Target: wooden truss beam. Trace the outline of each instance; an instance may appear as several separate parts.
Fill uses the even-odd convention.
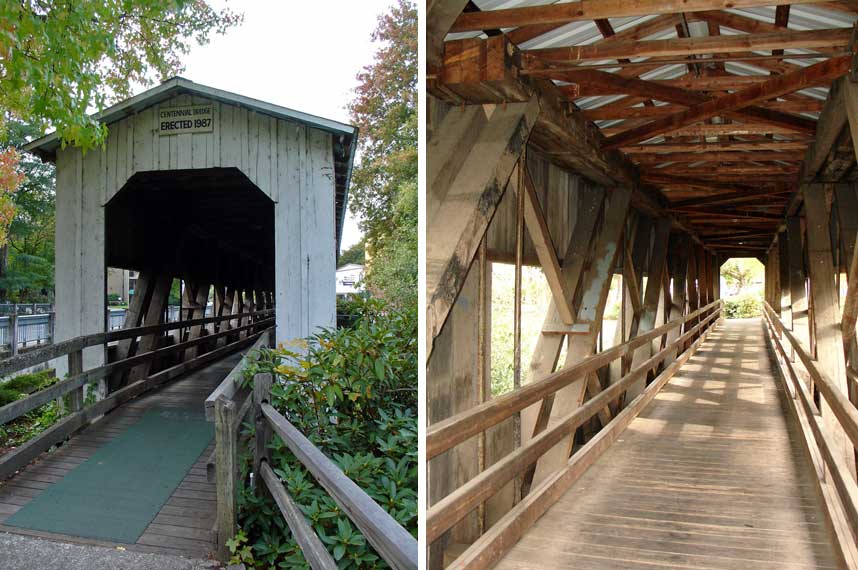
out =
[[[526,25],[541,24],[564,23],[575,21],[667,14],[673,14],[730,8],[738,8],[787,4],[822,4],[824,0],[727,0],[639,0],[632,2],[625,0],[582,0],[578,2],[563,3],[517,8],[513,8],[461,14],[451,28],[452,32],[478,31],[490,29],[513,28]]]
[[[611,192],[604,210],[605,216],[598,234],[589,251],[590,262],[585,268],[576,298],[580,299],[577,305],[576,322],[587,325],[587,333],[570,337],[566,355],[565,366],[570,366],[593,353],[602,322],[602,317],[615,266],[619,243],[622,236],[631,198],[631,190],[627,188],[616,188]],[[582,404],[590,377],[575,382],[546,398],[542,401],[534,430],[534,436],[547,428],[550,417],[562,417]],[[556,446],[542,457],[536,467],[533,481],[537,482],[554,472],[568,460],[572,446],[572,439]]]
[[[616,89],[623,89],[626,93],[693,108],[697,106],[720,100],[705,94],[635,78],[620,77],[612,73],[596,70],[559,70],[551,72],[551,78],[572,82],[586,81],[594,84],[598,83]],[[769,124],[811,134],[815,131],[816,123],[812,120],[748,104],[740,109],[729,109],[724,112],[724,116],[741,121],[763,122]]]
[[[680,152],[638,155],[633,158],[636,162],[650,164],[675,163],[715,162],[722,163],[727,162],[732,163],[736,162],[741,163],[749,162],[770,161],[801,162],[804,154],[800,151],[769,151],[747,152],[731,151],[711,151],[709,152]]]
[[[506,183],[525,146],[538,112],[538,103],[534,99],[528,103],[520,103],[494,108],[488,113],[481,107],[473,106],[465,110],[465,117],[457,110],[451,111],[428,144],[427,156],[432,157],[427,168],[427,187],[434,204],[427,208],[426,284],[427,288],[427,356],[431,354],[432,343],[441,330],[464,281],[481,239],[505,190]],[[463,123],[478,132],[465,136],[461,129]]]
[[[671,115],[683,109],[681,105],[640,106],[620,108],[612,108],[607,106],[582,111],[583,115],[591,120],[649,119]],[[788,113],[817,113],[822,110],[823,102],[811,99],[796,101],[784,101],[764,102],[760,104],[761,107],[776,111]]]
[[[741,109],[772,98],[817,84],[821,81],[839,77],[849,70],[851,63],[851,56],[842,56],[829,59],[822,62],[782,76],[776,76],[764,83],[751,86],[743,90],[705,102],[668,117],[664,117],[610,138],[606,142],[606,148],[616,148],[652,138],[658,135],[716,116]]]
[[[561,269],[550,233],[536,194],[535,187],[529,171],[525,166],[523,175],[524,189],[524,220],[554,300],[554,304],[563,323],[571,326],[575,320],[570,303],[571,297],[568,286],[563,278]]]
[[[829,53],[831,49],[841,49],[847,46],[850,38],[851,30],[847,28],[802,31],[783,31],[768,33],[737,35],[726,35],[655,40],[616,42],[606,45],[587,45],[537,49],[524,51],[528,58],[544,62],[556,63],[577,63],[583,61],[596,61],[626,58],[703,55],[711,54],[738,52],[747,52],[776,49],[780,46],[793,49],[814,49]]]
[[[764,150],[775,151],[806,150],[808,144],[813,143],[812,139],[784,141],[777,141],[768,139],[763,141],[727,141],[696,143],[669,143],[623,146],[623,152],[629,155],[645,155],[666,152],[717,151],[759,151]]]

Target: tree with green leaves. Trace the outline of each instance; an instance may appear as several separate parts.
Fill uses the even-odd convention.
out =
[[[728,286],[733,289],[735,294],[741,293],[745,290],[756,280],[761,279],[764,271],[763,265],[759,260],[752,258],[732,258],[723,264],[720,272]]]
[[[362,239],[345,250],[340,254],[338,262],[338,267],[342,267],[349,264],[357,264],[361,265],[365,264],[365,238]]]
[[[47,301],[53,288],[54,270],[55,184],[55,170],[53,165],[44,163],[32,155],[21,155],[16,168],[22,179],[16,191],[9,196],[14,215],[9,222],[7,236],[0,246],[0,302],[14,301],[21,302]],[[11,119],[7,125],[7,139],[11,145],[19,145],[41,134],[36,126]]]
[[[15,120],[34,126],[38,135],[53,127],[63,142],[89,149],[103,143],[107,128],[90,116],[92,112],[131,95],[132,87],[147,86],[181,72],[180,57],[189,52],[192,42],[207,44],[212,33],[222,33],[241,22],[241,16],[228,9],[215,9],[203,0],[128,0],[107,2],[47,0],[0,1],[0,155],[0,244],[5,241],[5,232],[14,217],[14,194],[23,179],[19,167],[20,156],[12,147],[9,124]]]
[[[380,44],[372,64],[365,67],[358,75],[359,85],[349,108],[352,120],[360,129],[360,162],[355,168],[352,180],[350,205],[352,212],[359,216],[361,228],[365,233],[369,261],[366,280],[368,288],[398,306],[416,308],[417,272],[417,37],[417,6],[408,0],[399,0],[387,13],[381,16],[372,38]]]

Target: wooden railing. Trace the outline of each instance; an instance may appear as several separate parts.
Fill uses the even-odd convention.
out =
[[[833,414],[836,423],[843,431],[853,447],[858,447],[858,411],[845,394],[817,364],[806,345],[789,329],[784,324],[769,303],[764,302],[764,314],[771,343],[776,350],[784,384],[793,411],[803,432],[808,456],[815,469],[826,508],[845,558],[854,558],[858,550],[855,538],[858,534],[858,486],[843,455],[835,450],[835,435],[823,419],[813,395],[813,387],[817,389],[824,402]],[[783,338],[788,341],[793,353],[788,354]],[[800,376],[802,369],[810,382],[809,386]]]
[[[206,401],[213,401],[216,441],[213,470],[217,484],[218,511],[215,529],[219,558],[228,559],[227,542],[236,532],[236,496],[239,468],[237,458],[238,447],[243,443],[239,436],[240,426],[246,417],[252,417],[255,427],[253,439],[247,442],[254,453],[253,477],[257,492],[264,486],[272,496],[310,566],[316,570],[334,570],[338,566],[269,464],[268,448],[272,435],[276,434],[356,526],[381,557],[395,570],[417,569],[418,543],[406,530],[270,404],[271,374],[256,374],[251,394],[244,394],[233,380],[224,381]]]
[[[507,455],[429,508],[426,517],[426,533],[428,544],[435,541],[510,481],[533,467],[542,456],[563,440],[573,436],[577,428],[619,399],[628,388],[664,363],[665,367],[644,390],[620,411],[558,471],[548,476],[454,561],[448,568],[490,568],[501,558],[536,520],[600,456],[697,349],[719,318],[724,303],[718,300],[683,317],[656,328],[625,343],[591,356],[576,364],[430,426],[426,438],[427,460],[435,457],[494,426],[529,406],[552,396],[561,389],[628,355],[682,325],[687,329],[671,343],[664,339],[661,350],[545,430],[537,434],[526,444]]]
[[[44,389],[0,408],[0,425],[7,423],[51,401],[69,395],[69,413],[48,429],[0,458],[0,480],[7,478],[42,453],[121,404],[163,383],[225,356],[248,345],[274,325],[273,309],[146,326],[80,336],[0,361],[0,377],[5,377],[35,365],[63,357],[68,359],[69,376]],[[83,350],[88,347],[105,346],[110,342],[140,338],[186,327],[233,321],[247,318],[254,322],[138,354],[88,370],[83,371]],[[102,399],[86,406],[83,395],[85,385],[107,378],[117,372],[122,372],[204,344],[217,344],[220,338],[226,338],[224,345],[135,381],[112,392]]]

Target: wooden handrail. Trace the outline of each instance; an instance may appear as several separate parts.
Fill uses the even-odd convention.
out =
[[[798,399],[804,412],[804,417],[823,460],[828,465],[828,469],[853,533],[858,535],[858,485],[849,472],[840,455],[835,455],[824,435],[824,429],[818,409],[808,388],[797,376],[793,365],[788,356],[781,340],[778,336],[775,323],[768,313],[764,312],[770,338],[775,346],[788,373],[784,379],[786,385],[792,384],[791,399]]]
[[[251,317],[264,317],[274,314],[275,308],[266,310],[236,314],[201,318],[154,325],[123,329],[80,336],[26,352],[0,361],[0,377],[4,377],[23,369],[54,359],[85,348],[145,335],[155,334],[186,327]]]
[[[639,394],[630,402],[569,459],[567,463],[555,472],[551,473],[487,530],[448,566],[448,570],[482,570],[494,566],[538,519],[606,452],[628,426],[691,357],[713,329],[715,324],[707,328],[682,352]]]
[[[104,378],[117,371],[128,369],[143,363],[160,358],[169,354],[216,340],[222,337],[263,326],[268,330],[269,326],[273,325],[273,319],[266,319],[255,323],[186,341],[174,345],[153,350],[86,371],[58,382],[46,388],[33,393],[24,398],[10,403],[0,408],[0,426],[50,401],[73,391],[88,383]]]
[[[337,564],[308,522],[285,488],[266,461],[260,464],[260,474],[262,479],[278,506],[292,534],[299,546],[306,560],[313,570],[337,570]]]
[[[229,399],[234,399],[238,387],[238,383],[243,377],[244,364],[238,363],[224,379],[209,395],[206,399],[204,404],[206,417],[207,421],[214,421],[214,411],[215,403],[219,397],[223,396]],[[272,346],[273,340],[262,335],[247,352],[258,350],[264,346]],[[247,402],[247,407],[243,406],[239,411],[239,423],[246,413],[251,402]]]
[[[805,368],[834,414],[853,446],[858,447],[858,411],[848,398],[834,383],[828,375],[817,367],[816,363],[810,356],[810,352],[798,338],[790,330],[785,327],[777,314],[765,300],[762,305],[768,316],[776,328],[778,333],[783,334],[789,341]]]
[[[417,541],[364,491],[344,474],[342,470],[320,451],[296,428],[290,422],[268,403],[262,403],[259,408],[273,430],[283,441],[301,463],[328,493],[385,561],[394,569],[410,570],[418,568],[418,550]]]
[[[513,451],[434,505],[426,512],[427,542],[434,542],[481,503],[489,498],[506,483],[535,463],[540,457],[573,432],[586,421],[596,415],[600,410],[620,396],[629,386],[664,360],[667,356],[702,330],[721,313],[717,310],[677,338],[670,344],[569,414],[559,420],[555,425],[534,437],[528,444]]]
[[[427,459],[431,459],[474,436],[505,420],[514,414],[554,393],[586,375],[633,351],[644,344],[697,317],[720,306],[723,301],[717,300],[683,317],[665,324],[622,344],[588,357],[572,366],[557,371],[540,380],[526,385],[516,390],[490,400],[427,427],[426,446]]]
[[[8,477],[54,445],[64,440],[79,429],[118,406],[161,384],[223,357],[253,342],[263,332],[258,332],[185,362],[180,363],[133,383],[86,407],[63,418],[47,430],[20,446],[0,457],[0,481]]]

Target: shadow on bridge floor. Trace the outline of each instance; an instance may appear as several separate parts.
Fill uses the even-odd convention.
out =
[[[780,384],[774,374],[761,320],[724,321],[603,457],[541,518],[496,568],[505,570],[539,568],[635,569],[652,568],[774,569],[839,568],[811,470],[801,450],[801,434],[788,412]]]

